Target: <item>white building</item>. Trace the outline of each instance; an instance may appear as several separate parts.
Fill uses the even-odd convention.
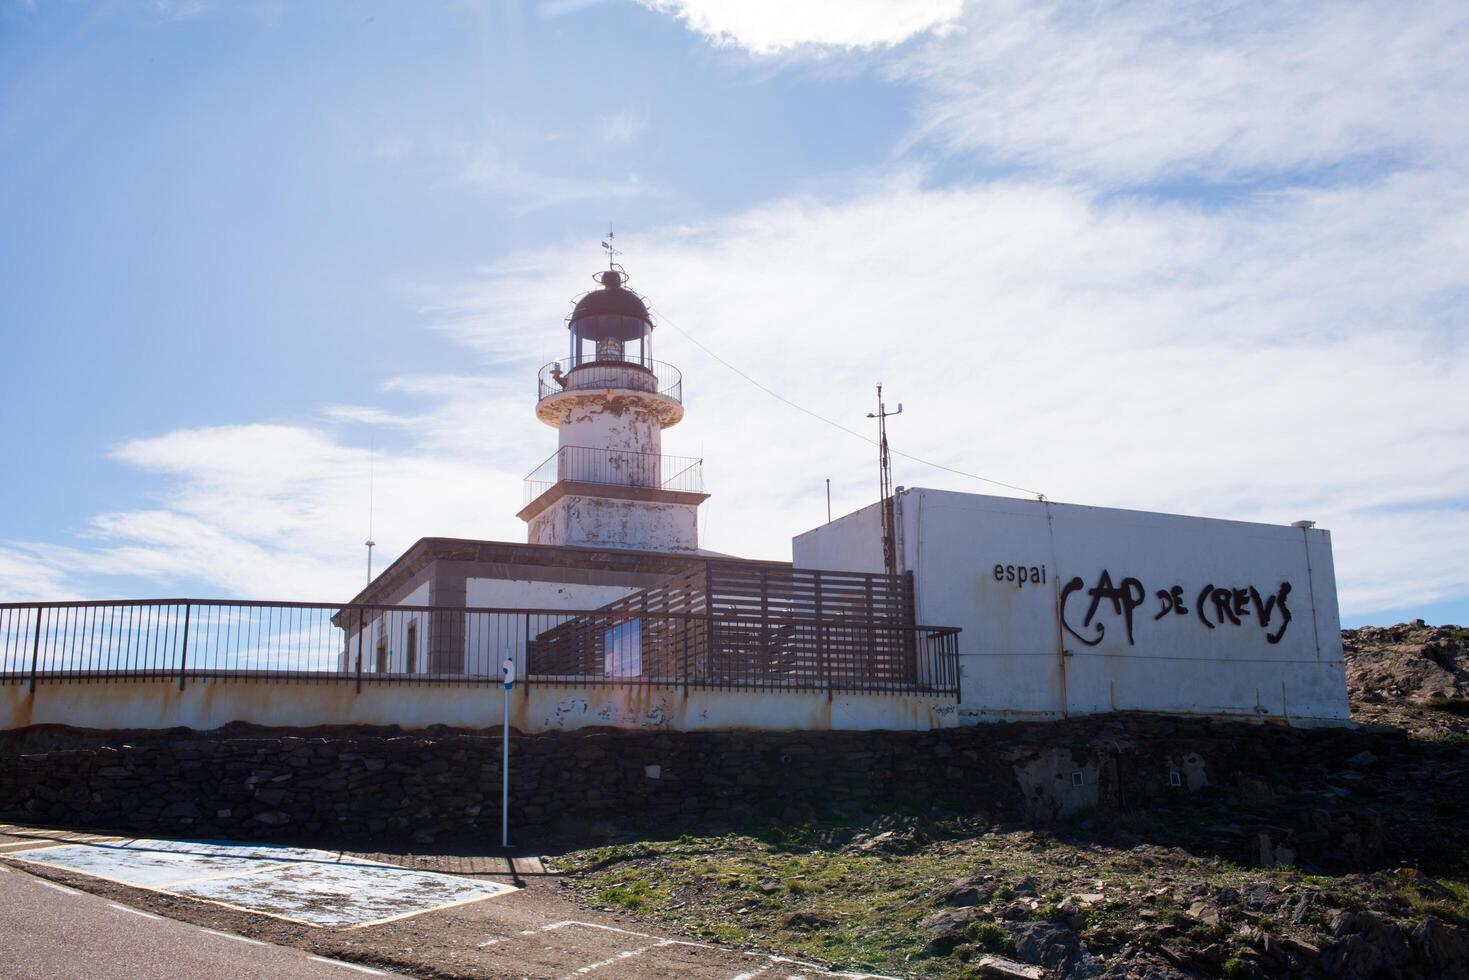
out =
[[[1307,522],[1278,526],[900,487],[894,501],[899,571],[912,574],[918,622],[959,626],[960,718],[963,722],[1073,716],[1113,711],[1145,711],[1270,719],[1302,725],[1347,723],[1348,704],[1330,536]],[[880,506],[876,504],[794,538],[795,566],[870,572],[883,568]]]

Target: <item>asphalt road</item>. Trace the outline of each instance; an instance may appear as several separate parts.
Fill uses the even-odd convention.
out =
[[[355,976],[388,974],[354,965],[312,957],[306,952],[212,931],[130,908],[93,895],[50,883],[15,869],[0,867],[0,979],[18,980],[174,980],[183,976],[196,980],[236,980],[243,977],[264,980],[350,980]]]

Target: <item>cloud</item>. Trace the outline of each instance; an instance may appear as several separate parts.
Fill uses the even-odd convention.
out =
[[[705,546],[750,557],[789,557],[789,537],[825,519],[824,479],[831,478],[838,514],[876,497],[875,449],[764,396],[686,341],[682,329],[786,396],[860,431],[879,379],[907,411],[890,426],[895,449],[1044,492],[1056,500],[1282,523],[1307,517],[1334,531],[1343,606],[1357,612],[1469,595],[1463,488],[1469,484],[1469,345],[1441,323],[1443,305],[1464,294],[1469,190],[1449,177],[1400,173],[1365,186],[1285,190],[1222,210],[1119,197],[1079,185],[1016,181],[937,188],[910,170],[850,198],[791,197],[707,226],[663,229],[643,236],[632,272],[660,318],[655,354],[683,368],[688,418],[665,435],[664,452],[706,458]],[[334,407],[321,427],[264,425],[187,429],[120,446],[115,459],[160,476],[156,507],[95,517],[90,570],[106,574],[126,568],[152,583],[188,578],[251,597],[328,598],[351,594],[359,582],[367,520],[368,432],[378,441],[376,535],[385,561],[425,534],[522,540],[520,479],[555,448],[554,433],[534,420],[528,378],[564,341],[562,317],[588,271],[580,242],[509,256],[432,315],[485,361],[487,374],[393,379],[381,398],[427,401],[422,412]],[[899,483],[986,492],[993,488],[899,459]],[[56,567],[81,571],[82,560],[62,554]]]
[[[35,601],[54,601],[72,598],[76,595],[63,570],[48,558],[44,546],[39,555],[27,547],[13,542],[0,547],[0,596],[6,601],[20,602]]]
[[[795,4],[778,0],[748,0],[737,4],[720,0],[638,0],[651,9],[674,16],[689,29],[720,45],[738,46],[758,55],[769,55],[804,46],[814,49],[825,48],[863,49],[894,46],[919,34],[941,30],[959,15],[963,0],[814,0]]]
[[[1469,9],[1458,3],[1290,5],[1066,4],[993,0],[968,7],[960,29],[918,47],[890,67],[894,77],[917,84],[922,98],[914,137],[998,163],[1125,183],[1186,175],[1215,180],[1325,169],[1420,165],[1461,157],[1469,142],[1469,60],[1461,56],[1469,40]]]
[[[1358,610],[1469,593],[1469,561],[1431,503],[1469,486],[1469,406],[1457,395],[1469,381],[1469,355],[1461,336],[1444,336],[1434,311],[1465,286],[1463,228],[1469,192],[1448,178],[1403,173],[1365,187],[1296,189],[1223,211],[1116,197],[1079,186],[1012,182],[938,190],[909,173],[856,200],[789,199],[710,227],[646,236],[633,272],[663,319],[657,354],[683,367],[689,418],[666,436],[665,451],[707,456],[711,548],[766,557],[788,556],[788,538],[824,517],[823,480],[832,477],[840,510],[871,500],[876,483],[872,448],[770,400],[681,340],[675,324],[788,397],[860,430],[877,380],[908,409],[890,432],[896,447],[934,461],[1048,492],[1053,499],[1273,522],[1312,518],[1337,533],[1344,603]],[[579,263],[572,250],[519,257],[486,284],[460,338],[489,353],[517,343],[528,307],[555,308]],[[990,488],[899,460],[899,482],[985,492]],[[1374,507],[1424,507],[1394,516],[1391,536]],[[1363,540],[1394,552],[1371,561]],[[1413,551],[1392,548],[1392,538],[1414,541]]]
[[[875,449],[764,395],[698,350],[681,329],[797,403],[864,432],[877,380],[907,409],[889,429],[895,449],[1075,502],[1281,523],[1308,518],[1333,531],[1343,610],[1356,614],[1469,597],[1469,399],[1469,223],[1462,18],[1450,7],[1219,8],[1204,16],[1175,6],[1025,7],[996,2],[968,12],[961,29],[908,46],[886,64],[920,93],[914,140],[954,153],[930,168],[900,164],[833,194],[791,195],[702,224],[644,230],[629,269],[660,317],[654,353],[684,370],[687,420],[665,434],[665,452],[706,458],[705,546],[750,557],[788,558],[790,536],[824,520],[827,477],[839,514],[876,498]],[[369,472],[377,472],[376,538],[389,558],[423,534],[522,539],[520,479],[555,448],[555,435],[533,418],[530,380],[541,363],[561,353],[568,300],[588,287],[584,242],[507,254],[423,315],[480,360],[452,375],[388,379],[376,404],[326,407],[311,423],[185,429],[121,446],[114,458],[158,477],[150,507],[95,516],[83,548],[0,542],[0,587],[72,590],[89,575],[131,573],[147,584],[189,579],[252,597],[320,598],[349,595],[360,583]],[[890,44],[923,29],[792,20],[685,4],[675,11],[694,29],[761,52],[803,44]],[[899,483],[984,492],[994,488],[899,459]],[[946,164],[978,158],[1007,165],[998,177],[938,180]],[[1215,195],[1199,185],[1233,180],[1246,192]],[[1167,194],[1154,185],[1174,178],[1189,186]]]

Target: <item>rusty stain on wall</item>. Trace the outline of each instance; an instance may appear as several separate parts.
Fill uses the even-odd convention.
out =
[[[280,728],[325,725],[396,725],[408,730],[437,725],[470,728],[492,727],[502,722],[503,699],[496,687],[423,684],[365,684],[359,694],[353,684],[309,680],[191,679],[182,692],[174,681],[138,678],[91,683],[42,683],[33,696],[25,684],[0,686],[0,731],[47,723],[97,729],[215,729],[235,721]],[[747,691],[706,689],[637,685],[538,684],[533,681],[510,697],[511,724],[522,733],[602,727],[669,731],[930,730],[958,725],[953,697],[889,693],[827,695],[824,691]]]

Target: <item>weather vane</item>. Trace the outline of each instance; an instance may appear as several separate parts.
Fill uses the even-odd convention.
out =
[[[616,249],[614,245],[615,239],[615,234],[609,225],[609,232],[606,240],[601,242],[601,247],[606,251],[609,265],[609,271],[614,270],[615,266],[615,257],[621,255],[621,251]]]

